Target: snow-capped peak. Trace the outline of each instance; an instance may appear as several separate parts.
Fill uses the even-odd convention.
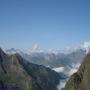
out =
[[[44,50],[40,48],[38,44],[34,44],[32,48],[30,50],[31,54],[33,51],[33,53],[37,52],[40,53],[38,52],[43,52]]]
[[[76,47],[69,47],[62,50],[48,49],[48,50],[40,48],[38,44],[34,44],[33,46],[29,51],[29,53],[53,53],[57,55],[58,53],[69,54],[80,49],[87,51],[86,52],[86,54],[90,52],[90,42],[83,42],[83,43]],[[18,54],[23,53],[21,50],[13,48],[10,49],[8,49],[4,51],[8,54],[11,54],[20,53]]]
[[[41,49],[38,44],[32,45],[34,46],[30,49],[30,53],[42,53],[40,52],[47,53],[53,53],[57,55],[59,53],[69,54],[78,50],[81,49],[86,51],[86,54],[90,52],[90,42],[85,42],[81,43],[79,46],[73,47],[68,47],[62,50],[48,49],[49,50]]]

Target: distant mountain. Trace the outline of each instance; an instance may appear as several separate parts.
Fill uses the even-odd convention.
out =
[[[60,83],[58,82],[64,78],[59,74],[49,68],[43,67],[45,66],[33,64],[29,62],[24,59],[18,54],[9,55],[9,56],[2,51],[2,49],[0,49],[0,89],[3,90],[1,89],[7,90],[7,88],[11,90],[57,90],[57,87],[56,86]]]
[[[69,47],[62,50],[58,50],[50,49],[48,50],[40,48],[41,47],[37,44],[33,45],[31,49],[27,51],[29,51],[30,52],[26,54],[30,54],[41,53],[50,53],[57,54],[61,53],[65,54],[69,54],[78,50],[81,49],[86,51],[86,53],[89,53],[90,51],[90,42],[84,42],[82,43],[78,46],[73,47]],[[13,48],[5,50],[6,53],[11,54],[18,53],[22,53],[22,51],[18,49]],[[23,53],[24,53],[24,52],[23,51]]]
[[[62,51],[58,50],[46,50],[42,49],[36,44],[30,49],[30,53],[26,53],[21,51],[22,50],[12,48],[5,51],[6,53],[10,55],[12,54],[19,53],[22,57],[31,62],[36,64],[43,65],[47,67],[55,68],[60,67],[66,66],[67,68],[67,66],[72,67],[73,64],[77,64],[82,62],[83,58],[85,57],[88,52],[89,54],[90,48],[90,44],[89,42],[85,42],[83,43],[77,47],[74,48],[70,48]]]
[[[10,55],[17,53],[18,53],[24,58],[30,62],[40,65],[43,65],[47,67],[55,68],[64,66],[68,66],[71,67],[74,62],[74,64],[77,63],[75,64],[82,62],[82,61],[86,54],[86,50],[80,49],[78,49],[70,53],[66,54],[64,53],[60,53],[60,52],[56,54],[57,53],[49,52],[36,52],[28,53],[28,54],[21,51],[17,49],[9,49],[5,51],[7,52],[6,53]]]
[[[66,88],[61,89],[64,90],[90,90],[90,53],[89,53],[84,60],[81,65],[78,71],[71,76],[65,87]]]

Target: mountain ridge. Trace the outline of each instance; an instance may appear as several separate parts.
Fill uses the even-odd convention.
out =
[[[0,88],[13,87],[17,87],[18,89],[19,90],[57,90],[57,84],[58,84],[60,79],[62,79],[60,75],[54,71],[41,65],[39,65],[33,64],[29,62],[24,59],[18,54],[16,54],[9,56],[2,51],[2,49],[0,49],[0,83],[3,83],[1,84],[0,84]]]
[[[79,49],[82,49],[86,51],[87,54],[90,50],[90,41],[86,41],[88,42],[84,42],[77,46],[73,47],[69,47],[62,50],[59,50],[55,49],[57,50],[53,49],[48,49],[50,50],[42,49],[41,46],[40,48],[38,44],[33,45],[31,49],[30,47],[30,52],[25,53],[27,54],[34,53],[52,53],[56,54],[60,53],[69,54]],[[12,54],[19,53],[23,52],[19,49],[11,48],[9,49],[5,49],[4,51],[8,54]]]

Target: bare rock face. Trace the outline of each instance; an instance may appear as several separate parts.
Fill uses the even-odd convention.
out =
[[[90,54],[88,54],[81,65],[78,71],[71,76],[71,77],[67,83],[64,89],[61,90],[90,90]]]
[[[20,65],[18,58],[14,55],[9,56],[6,54],[0,49],[0,90],[33,90],[32,85],[33,87],[32,77],[28,75],[26,71],[23,69],[22,65]]]

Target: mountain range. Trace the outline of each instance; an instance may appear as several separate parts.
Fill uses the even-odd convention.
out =
[[[23,58],[32,63],[40,65],[44,65],[45,67],[49,67],[59,72],[60,72],[61,72],[61,68],[64,68],[65,73],[67,69],[69,72],[70,70],[70,69],[74,67],[75,69],[75,67],[78,68],[83,59],[87,54],[90,50],[90,43],[88,42],[84,42],[84,43],[78,46],[78,47],[67,49],[69,50],[62,50],[64,51],[56,50],[47,50],[47,51],[43,49],[43,51],[38,45],[34,45],[30,50],[32,50],[28,53],[22,52],[21,50],[12,48],[10,49],[5,50],[6,53],[10,55],[12,54],[19,53]],[[60,71],[59,70],[60,68]]]
[[[42,49],[36,44],[31,48],[29,53],[22,52],[21,50],[12,48],[10,49],[5,50],[6,53],[10,55],[12,54],[19,53],[22,57],[31,62],[36,64],[43,65],[47,67],[55,68],[58,67],[63,66],[67,65],[65,66],[71,66],[71,62],[73,64],[81,63],[86,54],[90,51],[90,43],[88,42],[83,42],[85,43],[81,44],[77,47],[66,49],[62,51],[63,50],[48,50]],[[70,65],[69,64],[70,62]]]

